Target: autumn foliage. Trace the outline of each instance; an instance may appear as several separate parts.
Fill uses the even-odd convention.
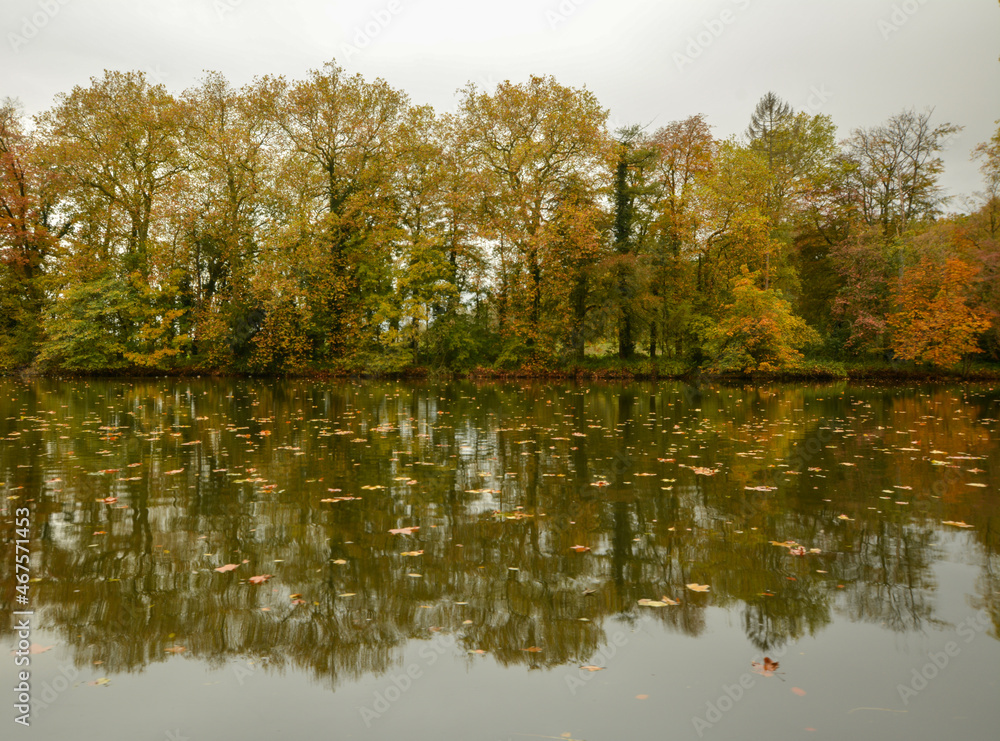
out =
[[[981,352],[977,344],[977,337],[991,326],[986,309],[973,305],[974,290],[979,271],[977,267],[952,256],[942,264],[925,257],[894,286],[893,299],[898,308],[889,318],[888,323],[894,330],[892,347],[898,356],[905,359],[947,368],[956,364],[968,354]]]
[[[111,71],[56,98],[52,107],[27,123],[12,100],[0,105],[0,368],[82,372],[196,369],[270,374],[309,371],[399,372],[415,367],[541,369],[578,364],[595,355],[732,371],[787,370],[802,366],[805,349],[827,358],[893,358],[949,366],[974,353],[1000,361],[999,136],[977,148],[987,186],[976,214],[944,217],[939,152],[959,127],[930,124],[930,113],[904,112],[839,142],[830,117],[795,111],[772,92],[760,99],[744,136],[718,140],[702,114],[666,123],[658,129],[614,128],[595,94],[540,75],[487,90],[469,83],[455,113],[438,113],[380,79],[368,80],[331,62],[297,80],[266,76],[238,89],[216,72],[176,94],[138,72]]]

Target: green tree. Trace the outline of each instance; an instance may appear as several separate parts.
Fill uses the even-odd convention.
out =
[[[819,341],[819,335],[792,311],[790,303],[774,289],[764,289],[757,286],[758,276],[745,271],[734,283],[732,303],[724,307],[721,320],[708,331],[705,350],[714,370],[725,372],[773,371],[794,368],[802,361],[801,349]]]
[[[540,346],[538,329],[542,318],[542,289],[548,267],[543,249],[543,236],[558,207],[559,197],[570,178],[592,183],[600,172],[606,147],[604,129],[607,114],[591,92],[562,86],[550,77],[531,77],[525,84],[500,83],[493,93],[482,92],[472,83],[464,90],[459,112],[462,135],[459,144],[472,167],[479,169],[477,183],[479,234],[494,245],[498,262],[497,313],[506,342],[507,357],[514,359],[539,353],[550,355],[556,348]]]

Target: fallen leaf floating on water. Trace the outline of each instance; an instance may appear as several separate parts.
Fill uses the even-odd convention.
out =
[[[38,654],[46,652],[52,649],[54,646],[43,646],[37,643],[32,643],[29,648],[28,651],[29,654]],[[10,655],[15,655],[17,650],[12,650]]]
[[[591,551],[590,547],[582,545],[575,545],[571,546],[571,550],[579,552]]]
[[[226,564],[226,565],[216,568],[215,571],[222,573],[228,572],[236,569],[239,566],[236,564]]]
[[[837,519],[844,521],[853,521],[853,519],[844,514],[843,514],[837,517]]]
[[[780,665],[778,661],[773,661],[768,657],[764,657],[762,662],[752,662],[752,665],[754,672],[766,677],[774,675]]]
[[[601,667],[590,665],[580,666],[581,669],[586,671],[593,672],[600,671],[605,669],[605,667]]]
[[[692,583],[685,586],[692,591],[701,592],[708,592],[710,588],[708,585],[701,585],[696,583]]]
[[[109,497],[97,500],[98,502],[108,504],[112,504],[118,502],[118,497],[111,496],[113,497]]]
[[[974,526],[968,524],[963,521],[943,521],[942,525],[943,524],[961,528],[973,528]]]
[[[422,555],[424,552],[422,549],[417,551],[413,551],[403,552],[399,555],[406,557],[414,557]]]
[[[542,652],[543,650],[542,648],[535,646],[533,646],[528,648],[522,649],[521,650],[525,652],[529,652],[533,653]]]
[[[797,556],[802,556],[806,555],[807,551],[804,546],[798,546],[789,550],[789,554]]]
[[[175,646],[168,648],[164,649],[165,652],[170,653],[181,653],[186,651],[186,647],[180,646]]]
[[[664,596],[660,600],[642,599],[638,599],[638,605],[649,607],[663,607],[681,604],[679,602]]]
[[[640,694],[635,696],[636,699],[641,700],[645,700],[649,698],[649,695],[645,694]]]
[[[691,467],[690,469],[693,473],[697,475],[708,476],[713,476],[719,473],[718,469],[714,469],[703,467]]]
[[[175,475],[181,473],[186,469],[183,468],[164,472],[164,475]]]
[[[107,678],[98,678],[100,679],[92,680],[87,682],[88,686],[105,686],[110,684],[110,680]]]
[[[348,562],[347,561],[343,559],[337,559],[332,562],[336,565],[344,565]]]
[[[804,696],[807,694],[805,690],[802,689],[797,687],[790,688],[793,693],[799,696]]]
[[[388,532],[392,534],[410,535],[414,532],[420,529],[419,526],[414,526],[408,527],[394,529],[390,529]]]
[[[273,577],[269,574],[267,574],[249,577],[248,581],[253,584],[261,584]]]

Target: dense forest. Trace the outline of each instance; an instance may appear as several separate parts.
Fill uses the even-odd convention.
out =
[[[52,108],[28,121],[11,99],[0,106],[0,371],[105,372],[196,370],[246,373],[349,372],[395,373],[418,369],[563,369],[604,360],[664,372],[796,372],[858,364],[913,364],[941,369],[1000,358],[1000,131],[973,151],[984,174],[984,188],[964,214],[950,214],[939,180],[943,152],[961,127],[932,121],[932,111],[909,110],[840,138],[830,117],[794,110],[773,92],[760,99],[742,136],[717,140],[704,116],[694,115],[653,130],[638,125],[610,131],[608,113],[591,93],[542,76],[487,91],[469,83],[452,115],[418,105],[385,82],[348,74],[332,62],[299,81],[266,76],[239,90],[216,72],[177,96],[138,72],[110,72],[57,98]]]

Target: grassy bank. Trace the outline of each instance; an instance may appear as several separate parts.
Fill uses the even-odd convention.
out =
[[[250,374],[194,366],[163,369],[135,368],[80,372],[52,369],[24,368],[8,372],[7,376],[25,379],[39,377],[119,377],[124,378],[158,376],[197,377],[311,378],[316,380],[344,378],[399,379],[461,379],[484,380],[536,379],[569,380],[723,380],[758,383],[796,381],[852,380],[898,382],[951,382],[1000,380],[1000,365],[974,364],[967,368],[943,369],[904,363],[845,362],[822,360],[808,360],[795,367],[738,373],[721,373],[677,360],[640,358],[625,361],[612,357],[592,357],[579,361],[560,363],[537,362],[516,367],[477,367],[470,369],[455,369],[414,366],[391,372],[347,364],[326,368],[306,368],[282,374]]]

